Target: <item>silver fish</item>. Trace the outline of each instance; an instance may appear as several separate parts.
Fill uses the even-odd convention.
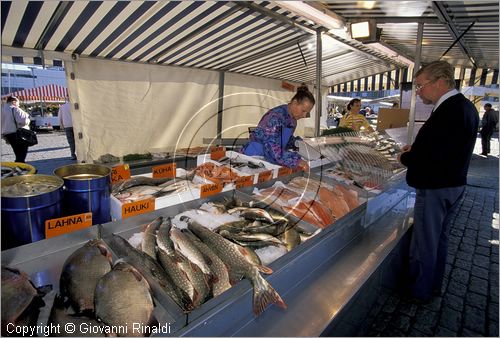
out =
[[[193,304],[186,292],[177,288],[168,275],[159,263],[148,255],[136,249],[126,240],[120,236],[113,234],[110,240],[111,247],[116,254],[141,271],[142,269],[149,275],[162,287],[166,294],[170,296],[184,311],[188,312],[193,309]]]
[[[301,244],[301,238],[299,233],[295,228],[291,228],[282,234],[280,237],[286,245],[287,251],[290,251],[296,247]]]
[[[221,259],[235,274],[239,274],[250,280],[253,285],[253,310],[256,315],[261,314],[269,304],[274,303],[283,308],[286,308],[286,304],[270,284],[260,275],[258,267],[248,262],[235,245],[217,234],[195,222],[192,220],[188,220],[188,228],[221,258]]]
[[[227,213],[232,214],[236,212],[240,212],[240,216],[252,220],[263,220],[267,222],[272,223],[275,221],[272,217],[266,210],[258,208],[240,207],[236,207],[227,211]]]
[[[141,245],[142,251],[149,255],[151,257],[155,259],[156,257],[155,247],[156,245],[156,232],[163,220],[163,217],[159,216],[146,226],[144,233],[144,237]]]
[[[144,326],[148,325],[152,322],[154,306],[148,282],[144,278],[137,270],[127,263],[119,260],[114,266],[112,270],[102,277],[96,285],[95,294],[95,314],[98,319],[108,326],[126,327],[124,334],[117,333],[124,336],[142,336],[142,332],[134,332],[133,327],[135,323],[139,323]]]
[[[212,250],[197,237],[192,233],[188,229],[185,233],[204,256],[208,258],[211,263],[209,265],[211,270],[216,278],[212,285],[213,293],[214,297],[216,297],[231,287],[229,280],[229,274],[226,266],[222,260],[218,257],[216,253]]]
[[[174,243],[176,251],[178,251],[181,253],[193,263],[197,265],[203,272],[205,274],[212,278],[213,275],[208,265],[208,263],[202,254],[190,240],[182,233],[180,229],[174,227],[171,229],[170,234],[171,238]]]
[[[68,297],[73,307],[77,313],[89,312],[92,313],[94,309],[94,292],[96,284],[102,276],[111,270],[111,254],[101,240],[91,240],[71,254],[66,260],[63,266],[60,278],[60,287],[61,295]]]

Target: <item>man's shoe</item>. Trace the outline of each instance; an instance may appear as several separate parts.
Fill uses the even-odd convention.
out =
[[[72,156],[71,157],[72,160],[76,160],[78,158],[74,155]]]

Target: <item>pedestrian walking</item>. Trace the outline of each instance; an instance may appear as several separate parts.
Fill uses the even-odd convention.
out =
[[[18,128],[29,129],[30,119],[30,115],[19,107],[20,102],[18,98],[13,96],[8,96],[6,104],[2,108],[1,123],[2,121],[1,130],[2,138],[4,138],[11,146],[15,155],[15,162],[24,163],[28,152],[28,144],[19,139],[16,132]]]
[[[58,114],[61,128],[64,128],[66,135],[67,140],[70,147],[71,157],[72,161],[77,159],[75,151],[75,143],[74,132],[71,113],[71,106],[68,98],[65,103],[60,106]]]
[[[480,132],[481,136],[482,147],[482,151],[481,155],[486,156],[490,153],[490,144],[491,138],[494,132],[498,130],[499,112],[493,109],[491,103],[486,103],[484,106],[485,113],[484,114],[481,123],[481,127],[482,127]]]
[[[434,104],[432,113],[419,131],[413,144],[404,146],[398,160],[407,167],[407,184],[417,189],[414,211],[414,219],[408,255],[407,267],[410,296],[425,302],[430,301],[432,296],[439,295],[444,274],[448,244],[449,229],[452,216],[457,208],[465,190],[468,170],[477,135],[479,120],[478,113],[473,103],[455,89],[454,70],[450,64],[444,61],[437,61],[426,65],[417,72],[415,81],[417,93],[425,104]]]

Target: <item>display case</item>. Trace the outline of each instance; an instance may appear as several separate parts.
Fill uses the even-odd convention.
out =
[[[223,203],[235,199],[246,205],[257,205],[276,210],[286,215],[288,221],[310,235],[309,239],[277,256],[267,265],[274,272],[265,277],[287,305],[286,310],[273,304],[258,316],[252,309],[253,287],[249,280],[243,279],[221,294],[206,301],[191,311],[184,311],[159,284],[153,273],[136,262],[136,267],[151,284],[157,306],[154,313],[159,322],[168,324],[171,332],[157,335],[192,336],[316,336],[344,327],[353,310],[352,304],[382,263],[395,247],[408,228],[413,204],[412,190],[404,183],[404,171],[380,152],[387,150],[380,139],[366,139],[357,135],[344,135],[327,138],[305,140],[308,145],[314,144],[330,154],[327,161],[310,172],[281,172],[281,176],[206,197],[198,196],[146,213],[5,251],[1,262],[27,272],[37,284],[58,283],[57,278],[64,260],[75,248],[91,238],[102,238],[112,251],[120,254],[114,258],[130,259],[130,248],[113,239],[118,235],[128,240],[144,230],[144,226],[159,216],[175,219],[178,214],[212,203]],[[350,175],[354,170],[358,173],[345,182],[327,174],[331,169],[344,170]],[[333,216],[319,224],[315,221],[321,218],[321,212],[312,210],[322,204],[325,211]],[[335,203],[327,203],[331,192],[337,197],[344,195],[343,201],[335,199]],[[360,184],[375,177],[378,181],[376,187]],[[349,207],[339,214],[337,207],[340,201]],[[347,196],[356,196],[356,204],[347,204]],[[304,213],[296,213],[299,204],[307,207]],[[374,161],[379,164],[371,171],[367,168]],[[216,217],[205,215],[206,220],[212,222]]]

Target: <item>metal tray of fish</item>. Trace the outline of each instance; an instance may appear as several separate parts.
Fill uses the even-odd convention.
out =
[[[56,294],[60,293],[60,279],[62,270],[66,260],[71,255],[77,250],[81,248],[88,242],[100,238],[100,226],[95,226],[84,229],[56,237],[21,246],[3,251],[1,257],[2,266],[6,266],[17,269],[27,274],[36,288],[50,286],[52,290],[43,297],[45,306],[40,309],[40,314],[37,321],[37,325],[44,326],[48,323],[49,318]],[[165,332],[171,330],[170,326],[173,320],[169,313],[162,305],[165,303],[156,298],[156,294],[153,289],[152,299],[154,304],[153,316]],[[112,249],[106,243],[101,241],[111,255],[114,264],[121,257]],[[93,333],[97,333],[99,329],[90,327],[94,324],[89,324],[84,327],[89,331],[94,329]],[[64,328],[61,327],[59,333],[64,334]],[[41,327],[37,330],[43,330]]]
[[[234,190],[226,192],[207,198],[191,201],[178,205],[170,206],[150,213],[132,217],[123,221],[107,223],[102,226],[102,236],[104,241],[110,244],[111,247],[117,249],[111,242],[112,238],[117,235],[128,240],[138,233],[143,231],[145,225],[150,223],[159,216],[166,218],[175,216],[188,210],[197,209],[205,203],[209,202],[213,203],[224,202],[235,198],[242,202],[246,202],[255,201],[248,195],[242,192]],[[158,297],[160,301],[167,301],[163,304],[175,321],[171,324],[172,332],[176,332],[180,328],[201,317],[206,313],[219,307],[224,307],[226,302],[243,297],[246,304],[248,302],[248,312],[252,312],[252,308],[251,301],[253,288],[247,280],[241,280],[226,291],[216,297],[211,298],[200,306],[187,313],[163,292],[164,296]],[[275,271],[280,269],[292,256],[288,256],[304,245],[301,244],[288,253],[280,257],[267,266]],[[299,220],[295,219],[290,221],[296,222],[296,226],[306,233],[314,233],[318,228]]]

